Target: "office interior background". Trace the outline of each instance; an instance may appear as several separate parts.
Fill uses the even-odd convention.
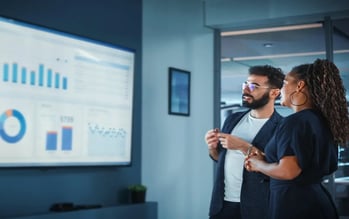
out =
[[[1,0],[0,15],[122,46],[136,49],[133,128],[132,145],[132,165],[127,167],[82,167],[60,168],[0,168],[0,218],[56,218],[60,216],[49,212],[50,205],[59,202],[72,202],[76,204],[101,204],[104,208],[98,211],[89,210],[65,214],[65,218],[110,218],[119,213],[127,218],[140,218],[137,211],[144,213],[142,217],[149,218],[155,210],[158,219],[184,219],[207,218],[213,180],[213,164],[209,157],[204,140],[204,136],[207,130],[220,125],[226,111],[239,110],[241,84],[247,75],[248,66],[259,64],[270,64],[281,67],[286,72],[295,65],[312,61],[316,58],[332,58],[340,69],[347,89],[349,78],[348,58],[349,50],[348,32],[349,6],[347,0],[329,1],[324,0],[296,1],[274,0],[269,1],[195,0],[133,0],[123,1],[103,0],[97,1],[87,0],[83,1]],[[190,116],[168,115],[168,67],[173,67],[190,71]],[[129,205],[127,186],[135,183],[144,183],[148,188],[145,205]],[[338,205],[348,206],[349,192],[346,180],[333,183],[334,194],[339,200]],[[349,155],[343,150],[340,172],[336,173],[338,177],[349,176],[346,166]],[[295,29],[252,31],[264,28],[287,27],[306,24],[315,26]],[[236,31],[250,30],[244,33]],[[115,210],[112,206],[121,206]],[[349,215],[343,210],[343,215]],[[290,113],[281,109],[285,114]]]

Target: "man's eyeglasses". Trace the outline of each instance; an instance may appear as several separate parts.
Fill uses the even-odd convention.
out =
[[[246,81],[242,83],[242,89],[246,89],[247,88],[252,92],[256,89],[260,88],[264,88],[266,89],[270,88],[270,87],[258,85],[258,84],[253,83]]]

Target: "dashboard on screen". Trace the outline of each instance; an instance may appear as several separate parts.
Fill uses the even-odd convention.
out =
[[[6,18],[0,16],[0,156],[0,167],[70,166],[119,165],[129,165],[131,160],[134,64],[135,54],[134,50],[116,46],[22,22]]]

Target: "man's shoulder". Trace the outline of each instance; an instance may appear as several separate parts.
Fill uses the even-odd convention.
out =
[[[235,112],[229,115],[226,119],[227,120],[231,120],[242,117],[244,115],[251,110],[247,110],[245,111],[241,111]]]
[[[237,112],[231,113],[231,114],[227,116],[223,124],[222,131],[226,132],[230,132],[232,129],[241,119],[248,111],[239,111]]]

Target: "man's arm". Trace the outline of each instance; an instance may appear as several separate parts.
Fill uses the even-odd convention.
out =
[[[218,147],[219,140],[218,137],[218,129],[213,129],[211,130],[210,130],[206,133],[205,138],[206,144],[208,145],[209,155],[213,160],[217,161],[218,159],[219,154]]]
[[[219,160],[218,159],[219,153],[217,149],[218,148],[211,148],[213,149],[209,149],[209,156],[215,161]]]

